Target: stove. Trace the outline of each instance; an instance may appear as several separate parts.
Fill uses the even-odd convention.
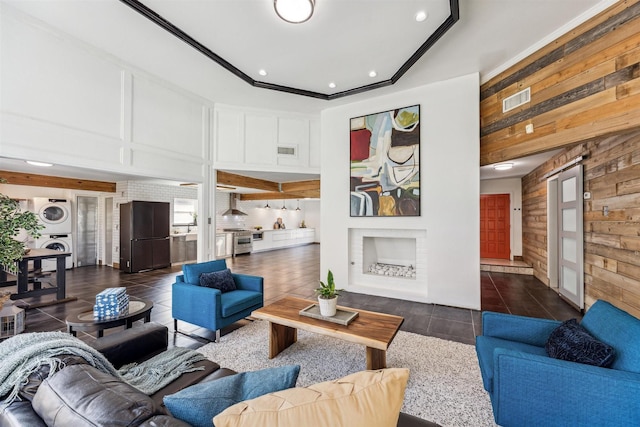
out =
[[[248,229],[238,228],[226,228],[222,230],[225,232],[231,232],[233,235],[233,255],[234,257],[239,254],[251,253],[252,249],[252,230]]]

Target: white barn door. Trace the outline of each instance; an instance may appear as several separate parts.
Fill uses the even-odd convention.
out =
[[[584,309],[584,285],[583,222],[583,170],[582,165],[578,165],[559,174],[558,185],[557,223],[558,227],[558,273],[559,291],[561,295],[580,309]]]

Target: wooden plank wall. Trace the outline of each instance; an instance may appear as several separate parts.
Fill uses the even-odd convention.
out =
[[[585,303],[588,308],[598,299],[604,299],[640,318],[640,130],[625,134],[598,138],[566,149],[523,178],[523,251],[525,260],[533,265],[535,277],[547,284],[547,189],[544,174],[561,166],[579,155],[587,155],[584,162],[584,191],[591,192],[591,199],[584,201]],[[608,207],[608,216],[603,213],[604,206]]]
[[[619,2],[482,85],[481,90],[481,165],[486,165],[574,144],[591,138],[628,131],[640,127],[640,0],[628,0]],[[502,114],[502,100],[528,87],[531,87],[531,102]],[[527,124],[534,125],[534,132],[528,135],[524,129]]]

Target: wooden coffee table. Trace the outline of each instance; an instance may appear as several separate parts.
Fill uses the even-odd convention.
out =
[[[353,322],[346,326],[324,320],[320,320],[300,315],[299,311],[317,302],[305,299],[290,297],[286,297],[251,313],[252,317],[270,321],[269,340],[269,359],[274,358],[281,352],[297,341],[297,329],[304,330],[336,338],[366,346],[366,364],[368,370],[386,368],[386,351],[397,333],[404,320],[403,317],[362,310],[357,310],[345,307],[339,307],[348,310],[358,311],[359,315]]]
[[[93,315],[93,310],[74,313],[67,317],[66,321],[68,333],[76,336],[77,331],[98,331],[98,338],[103,337],[103,330],[123,326],[127,328],[131,328],[134,321],[144,319],[145,323],[149,322],[153,305],[152,301],[144,301],[131,300],[129,303],[129,309],[128,313],[108,320],[96,320]]]

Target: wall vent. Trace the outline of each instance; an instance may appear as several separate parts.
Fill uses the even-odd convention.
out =
[[[290,146],[278,146],[277,149],[277,154],[280,156],[296,156],[296,147]]]
[[[529,87],[515,94],[508,97],[503,100],[503,113],[507,112],[531,101],[530,87]]]

